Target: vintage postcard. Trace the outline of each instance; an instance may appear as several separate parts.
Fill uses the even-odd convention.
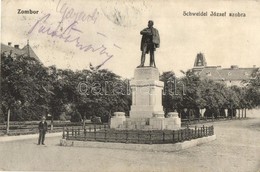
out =
[[[256,0],[183,1],[177,0],[166,0],[160,1],[146,0],[1,0],[1,94],[0,139],[0,171],[7,171],[156,171],[198,171],[259,172],[260,168],[260,89],[260,2]]]

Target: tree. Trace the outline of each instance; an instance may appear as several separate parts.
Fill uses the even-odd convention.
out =
[[[26,120],[39,119],[44,113],[46,109],[45,102],[46,104],[47,96],[42,86],[48,85],[44,78],[48,76],[44,67],[38,61],[33,58],[24,56],[9,55],[1,54],[2,61],[1,66],[2,96],[2,104],[3,112],[6,117],[9,112],[11,115],[11,120]]]
[[[247,87],[246,94],[245,98],[247,103],[247,107],[250,108],[259,107],[260,105],[260,70],[258,69],[253,73],[251,78],[247,84],[246,89]]]
[[[164,83],[163,94],[162,100],[162,104],[165,110],[165,114],[167,114],[169,112],[174,111],[174,110],[176,107],[174,97],[175,99],[176,93],[176,82],[177,82],[175,74],[173,71],[168,71],[166,72],[162,72],[164,73],[160,76],[160,80]]]
[[[130,108],[130,104],[131,100],[130,95],[127,94],[128,80],[124,80],[119,76],[108,70],[103,69],[96,71],[90,71],[86,72],[87,81],[84,81],[89,88],[87,94],[81,94],[81,98],[77,105],[79,111],[85,115],[89,118],[92,116],[102,117],[103,121],[107,121],[113,112],[120,111],[128,112]]]

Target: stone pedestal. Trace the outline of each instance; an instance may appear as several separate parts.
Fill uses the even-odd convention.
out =
[[[176,112],[169,112],[167,116],[168,116],[165,120],[165,129],[171,130],[180,129],[181,127],[181,120],[178,116],[178,113]]]
[[[151,129],[161,130],[165,129],[165,121],[164,112],[156,112],[158,113],[153,113],[153,117],[151,118],[150,119],[150,126],[153,128]]]
[[[110,128],[122,128],[123,125],[126,120],[125,113],[123,112],[115,112],[113,117],[111,119],[110,124]]]
[[[116,112],[114,116],[111,119],[111,123],[110,127],[115,129],[140,130],[162,130],[166,129],[170,130],[179,129],[181,125],[181,121],[176,112],[170,113],[168,114],[169,118],[165,118],[162,103],[162,92],[164,84],[163,82],[159,81],[159,72],[157,68],[151,67],[143,67],[135,69],[134,78],[130,81],[130,85],[132,92],[132,104],[129,118],[125,118],[125,114],[121,112]]]
[[[143,67],[141,68],[136,68],[135,71],[134,75],[134,79],[130,81],[130,85],[132,92],[132,104],[130,114],[130,118],[151,118],[153,117],[153,113],[162,112],[163,112],[162,101],[162,96],[163,82],[159,81],[159,72],[157,68],[151,67]]]

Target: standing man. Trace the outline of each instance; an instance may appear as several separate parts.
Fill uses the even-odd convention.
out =
[[[143,29],[140,33],[142,35],[141,46],[142,55],[141,56],[141,64],[137,67],[143,67],[145,62],[145,55],[149,53],[150,53],[150,66],[152,66],[156,67],[154,59],[154,50],[155,52],[156,48],[159,48],[160,44],[160,40],[159,33],[157,29],[153,28],[154,22],[151,20],[149,20],[148,23],[148,28]]]
[[[38,145],[43,144],[41,145],[46,145],[44,144],[45,136],[45,135],[48,129],[48,127],[45,116],[43,116],[41,121],[38,126],[39,132],[39,134]]]

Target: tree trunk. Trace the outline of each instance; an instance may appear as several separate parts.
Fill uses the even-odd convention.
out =
[[[9,129],[10,115],[10,107],[8,110],[7,123],[6,130],[6,134],[9,134]]]
[[[53,131],[53,115],[52,113],[51,122],[51,131]]]

